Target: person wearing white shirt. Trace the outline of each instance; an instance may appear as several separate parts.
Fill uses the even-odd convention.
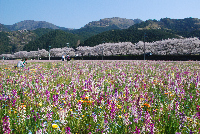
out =
[[[65,55],[62,55],[62,61],[65,61]]]

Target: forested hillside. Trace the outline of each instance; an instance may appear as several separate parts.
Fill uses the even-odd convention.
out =
[[[100,33],[107,31],[117,29],[121,29],[115,25],[111,25],[113,26],[101,27],[91,27],[87,26],[89,27],[84,27],[79,29],[67,31],[65,31],[71,33],[76,34],[82,37],[81,43],[82,42],[91,37]]]
[[[1,53],[11,53],[24,50],[29,51],[37,50],[39,48],[48,50],[50,45],[52,49],[53,48],[66,47],[68,42],[70,46],[74,48],[78,46],[93,46],[104,43],[115,42],[130,42],[134,43],[144,40],[144,35],[146,32],[145,41],[150,42],[156,41],[169,38],[179,38],[200,37],[200,20],[196,18],[174,19],[167,18],[163,18],[159,20],[147,20],[142,22],[138,19],[132,20],[128,20],[116,17],[112,18],[102,19],[99,21],[94,21],[87,24],[83,27],[79,29],[72,29],[59,27],[50,23],[42,21],[23,21],[10,26],[6,25],[0,24],[0,29],[1,35],[0,39],[1,45]],[[29,29],[31,30],[21,30],[25,28]],[[128,27],[128,29],[122,29]],[[130,25],[134,23],[134,25]]]
[[[158,41],[159,40],[171,38],[180,38],[177,36],[178,35],[172,34],[164,30],[158,30],[154,29],[146,30],[130,29],[126,29],[128,30],[113,30],[106,32],[101,33],[90,38],[84,41],[84,44],[81,44],[81,46],[93,46],[107,42],[115,43],[120,42],[130,42],[135,43],[144,40],[144,36],[145,36],[145,41],[148,42]]]
[[[9,38],[7,37],[8,35],[4,32],[0,32],[0,54],[7,53],[9,52],[9,47],[10,49],[9,42]]]
[[[39,49],[37,48],[41,49],[45,49],[48,50],[49,48],[50,45],[51,47],[52,48],[58,48],[67,47],[68,44],[66,43],[69,43],[69,47],[76,47],[78,39],[79,41],[80,39],[81,38],[77,35],[76,35],[62,31],[63,30],[53,30],[55,31],[51,31],[48,33],[43,35],[34,41],[29,42],[28,44],[24,46],[23,50],[30,51],[34,51]]]
[[[132,26],[127,29],[121,30],[109,30],[111,31],[101,33],[85,40],[84,43],[81,43],[81,46],[94,46],[100,44],[104,42],[130,42],[135,43],[142,40],[143,42],[144,38],[144,33],[146,33],[146,37],[145,39],[148,43],[149,42],[170,38],[179,38],[180,36],[185,37],[200,37],[200,20],[195,18],[175,19],[164,18],[159,21],[155,20],[148,20],[144,22],[139,23]]]
[[[177,19],[163,18],[158,21],[156,20],[148,20],[144,22],[142,22],[138,24],[136,24],[130,27],[129,29],[138,29],[142,30],[147,29],[161,29],[165,30],[170,33],[176,34],[185,37],[200,37],[199,35],[200,31],[200,19],[194,18]]]
[[[32,31],[37,35],[38,38],[41,37],[41,36],[46,34],[52,31],[54,31],[54,29],[43,28],[39,28],[35,30]]]

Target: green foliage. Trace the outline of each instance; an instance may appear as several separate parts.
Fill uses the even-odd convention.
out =
[[[7,53],[9,52],[10,45],[9,44],[9,38],[6,36],[8,36],[7,33],[3,32],[0,32],[0,54]]]
[[[160,22],[160,23],[164,23],[164,26],[169,29],[171,29],[176,32],[179,32],[177,31],[181,32],[185,31],[190,32],[196,30],[200,28],[200,20],[195,18],[191,18],[179,19],[175,19],[163,18],[165,19],[161,19]]]
[[[24,46],[24,50],[27,51],[35,51],[39,48],[40,49],[44,49],[49,50],[49,46],[51,46],[51,48],[60,48],[68,46],[65,44],[68,43],[69,43],[70,48],[71,47],[75,47],[77,42],[78,41],[80,37],[76,35],[62,31],[63,30],[53,30],[55,31],[50,31],[50,32],[44,35],[43,35],[39,38],[34,41],[29,42],[28,44]]]
[[[129,42],[136,43],[140,41],[143,41],[144,37],[144,33],[146,33],[146,37],[145,41],[150,42],[151,42],[164,39],[171,38],[177,38],[179,37],[175,35],[170,33],[165,30],[160,30],[162,29],[156,30],[157,29],[143,30],[139,30],[135,28],[134,29],[118,30],[111,30],[107,32],[104,32],[90,38],[85,41],[84,42],[83,46],[94,46],[100,44],[101,44],[104,42],[110,42],[114,43],[121,42]]]
[[[7,32],[7,34],[9,37],[9,44],[13,46],[12,51],[13,52],[22,51],[25,44],[29,44],[27,43],[34,40],[37,38],[37,35],[31,31],[29,30],[21,30],[17,31]]]
[[[130,42],[135,43],[139,41],[143,41],[144,35],[145,32],[147,37],[145,41],[150,42],[170,38],[176,38],[180,37],[178,35],[185,37],[200,37],[200,20],[195,18],[175,19],[164,18],[159,21],[155,20],[148,20],[144,22],[138,23],[132,26],[127,29],[121,30],[111,30],[107,32],[104,32],[89,38],[80,45],[85,46],[93,46],[104,43],[103,42],[103,41],[108,42]]]
[[[144,37],[144,33],[146,33],[146,41],[149,42],[170,38],[178,38],[179,36],[188,37],[200,37],[200,20],[196,18],[175,19],[165,18],[158,20],[147,20],[142,23],[140,19],[132,21],[128,20],[115,17],[116,18],[111,18],[103,19],[99,21],[95,21],[90,23],[79,29],[70,30],[66,28],[58,27],[50,23],[42,21],[24,21],[17,23],[13,25],[6,25],[0,24],[0,29],[6,33],[0,33],[5,36],[0,37],[1,47],[0,53],[9,53],[24,50],[31,51],[39,49],[49,49],[49,45],[52,48],[66,47],[66,43],[70,43],[69,45],[74,48],[78,47],[77,46],[77,41],[80,40],[80,46],[93,46],[104,43],[109,42],[115,43],[116,42],[130,42],[135,43],[139,41],[143,41]],[[27,30],[25,31],[17,31],[7,32],[10,30],[17,30],[20,29],[30,29],[34,31]],[[124,25],[124,27],[130,27],[127,29],[122,29]],[[133,22],[135,25],[130,26]],[[60,30],[54,30],[56,29],[62,29]],[[6,38],[7,35],[10,38]]]
[[[39,28],[37,29],[32,31],[38,36],[36,37],[41,37],[43,35],[55,30],[52,29],[44,28]]]
[[[116,29],[121,29],[115,25],[111,25],[113,26],[101,27],[92,27],[90,26],[89,28],[89,26],[74,30],[68,31],[66,31],[74,34],[76,34],[82,37],[81,39],[81,43],[82,42],[91,37],[100,33],[111,30]]]

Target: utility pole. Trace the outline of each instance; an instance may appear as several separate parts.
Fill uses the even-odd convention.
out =
[[[104,46],[102,48],[102,59],[103,61],[103,56]],[[105,43],[105,41],[102,42]]]
[[[39,59],[39,47],[38,49],[38,61]]]
[[[144,33],[144,61],[145,59],[145,39],[146,33]]]
[[[49,46],[49,61],[50,59],[50,47],[52,46]]]

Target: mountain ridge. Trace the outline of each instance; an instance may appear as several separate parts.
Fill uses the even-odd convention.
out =
[[[138,19],[136,19],[132,20],[134,19],[129,19],[117,17],[113,17],[111,18],[107,18],[101,19],[98,21],[94,21],[90,22],[83,27],[105,27],[115,25],[121,29],[126,29],[135,24],[142,22],[142,20]]]
[[[61,47],[66,46],[66,43],[70,43],[69,47],[77,47],[78,45],[83,46],[94,46],[100,44],[104,41],[105,42],[131,42],[133,43],[144,39],[144,34],[146,31],[147,35],[145,41],[156,41],[161,39],[174,38],[181,38],[196,37],[200,38],[200,19],[196,18],[174,19],[166,18],[162,18],[159,20],[148,20],[140,22],[128,27],[127,29],[123,29],[119,28],[120,23],[111,24],[110,20],[105,19],[105,23],[102,21],[91,23],[90,22],[83,27],[79,29],[72,29],[74,30],[66,29],[57,29],[58,27],[50,23],[46,23],[42,20],[40,24],[36,25],[35,21],[25,21],[24,24],[28,22],[35,24],[35,29],[37,26],[44,27],[50,27],[48,28],[38,28],[35,30],[23,30],[11,31],[4,25],[0,23],[0,31],[2,34],[2,38],[0,35],[0,46],[7,46],[4,52],[8,53],[15,52],[21,50],[26,46],[31,50],[30,45],[44,44],[48,44],[55,47]],[[25,28],[27,25],[23,26],[22,23],[17,25],[17,24],[12,27],[14,28]],[[119,22],[120,18],[118,17],[113,17],[115,22]],[[68,40],[64,40],[58,36],[68,38]],[[74,39],[69,41],[69,35]],[[48,49],[48,45],[46,45],[44,49]],[[58,37],[54,38],[51,34],[52,34]],[[71,34],[66,34],[70,32]],[[105,25],[109,23],[109,25]],[[4,31],[8,31],[4,33]],[[48,38],[52,37],[52,39]],[[99,26],[97,25],[102,24]]]
[[[2,28],[2,32],[5,28],[7,32],[9,29],[10,31],[25,30],[34,30],[38,28],[42,28],[57,29],[70,31],[71,30],[76,30],[72,28],[67,28],[58,26],[54,24],[44,21],[25,20],[24,20],[16,23],[12,25],[1,24],[0,27],[0,31]],[[101,19],[98,21],[93,21],[88,23],[84,26],[81,28],[94,27],[105,27],[115,25],[121,29],[125,29],[131,26],[132,25],[142,22],[142,20],[138,19],[129,19],[117,17],[112,17],[114,18],[107,18]]]
[[[66,28],[57,26],[51,23],[44,21],[39,21],[29,20],[25,20],[20,22],[19,22],[12,25],[4,25],[5,27],[11,31],[24,30],[34,30],[40,28],[44,28],[55,29],[70,30],[70,28]]]
[[[196,18],[175,19],[165,18],[163,18],[158,21],[156,20],[147,20],[140,23],[135,24],[131,26],[127,29],[118,30],[114,30],[101,33],[93,36],[84,41],[85,42],[79,45],[84,46],[90,46],[90,45],[94,46],[102,43],[102,41],[111,42],[124,42],[129,41],[133,43],[134,43],[140,40],[143,40],[144,36],[144,33],[148,34],[146,40],[147,41],[153,41],[152,38],[155,41],[159,39],[176,38],[187,37],[185,38],[194,37],[200,37],[200,19]]]

